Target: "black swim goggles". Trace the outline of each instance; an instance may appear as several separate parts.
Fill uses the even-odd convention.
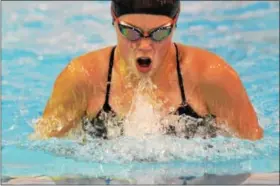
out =
[[[151,30],[152,31],[149,31],[147,36],[144,35],[144,31],[142,31],[142,29],[136,27],[128,24],[119,20],[119,19],[115,17],[113,11],[112,13],[114,19],[118,25],[118,27],[122,35],[126,38],[131,41],[136,41],[141,39],[142,38],[150,38],[154,41],[159,42],[163,40],[168,37],[171,33],[175,23],[176,23],[176,15],[175,17],[172,21],[172,22]]]

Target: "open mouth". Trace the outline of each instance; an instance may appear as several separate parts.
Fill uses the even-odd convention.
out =
[[[137,59],[137,62],[140,67],[149,67],[151,63],[151,59],[147,57],[141,57]]]
[[[148,72],[151,68],[151,66],[152,60],[148,57],[140,57],[136,59],[137,63],[137,67],[139,71],[144,73]]]

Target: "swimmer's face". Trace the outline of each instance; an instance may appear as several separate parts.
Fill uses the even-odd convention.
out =
[[[170,18],[166,16],[157,15],[139,14],[130,14],[119,17],[118,22],[115,21],[115,26],[117,34],[118,44],[120,55],[126,63],[129,69],[139,77],[144,76],[149,76],[153,74],[159,67],[162,63],[167,53],[170,49],[172,45],[172,36],[175,26],[175,22]],[[155,41],[149,37],[150,38],[143,38],[132,40],[134,38],[139,38],[139,31],[138,33],[129,28],[135,28],[142,33],[144,36],[148,36],[154,29],[154,38],[160,41]],[[164,31],[159,32],[158,28],[165,29]],[[119,23],[121,24],[121,28],[118,24]],[[119,30],[123,28],[122,32]]]

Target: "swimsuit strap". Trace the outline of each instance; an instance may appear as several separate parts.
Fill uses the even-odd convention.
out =
[[[112,49],[110,56],[109,66],[107,80],[107,84],[106,93],[105,102],[103,106],[103,110],[106,111],[110,110],[109,99],[110,90],[111,86],[112,72],[114,60],[114,52],[116,47],[115,45]]]
[[[181,73],[180,64],[179,55],[178,48],[176,44],[177,43],[174,43],[176,50],[176,58],[177,68],[178,80],[180,88],[182,103],[184,105],[186,104],[186,100],[184,88],[182,75]]]

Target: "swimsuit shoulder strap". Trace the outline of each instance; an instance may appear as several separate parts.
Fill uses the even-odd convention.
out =
[[[106,94],[105,101],[103,108],[105,110],[110,107],[109,104],[109,99],[111,84],[112,75],[112,71],[114,60],[114,54],[116,46],[114,46],[111,51],[109,63],[108,73],[107,80]]]
[[[180,67],[179,53],[178,48],[176,44],[177,43],[174,43],[176,51],[176,56],[177,70],[178,80],[181,94],[182,104],[185,105],[186,103],[185,91],[184,90],[183,80]]]

